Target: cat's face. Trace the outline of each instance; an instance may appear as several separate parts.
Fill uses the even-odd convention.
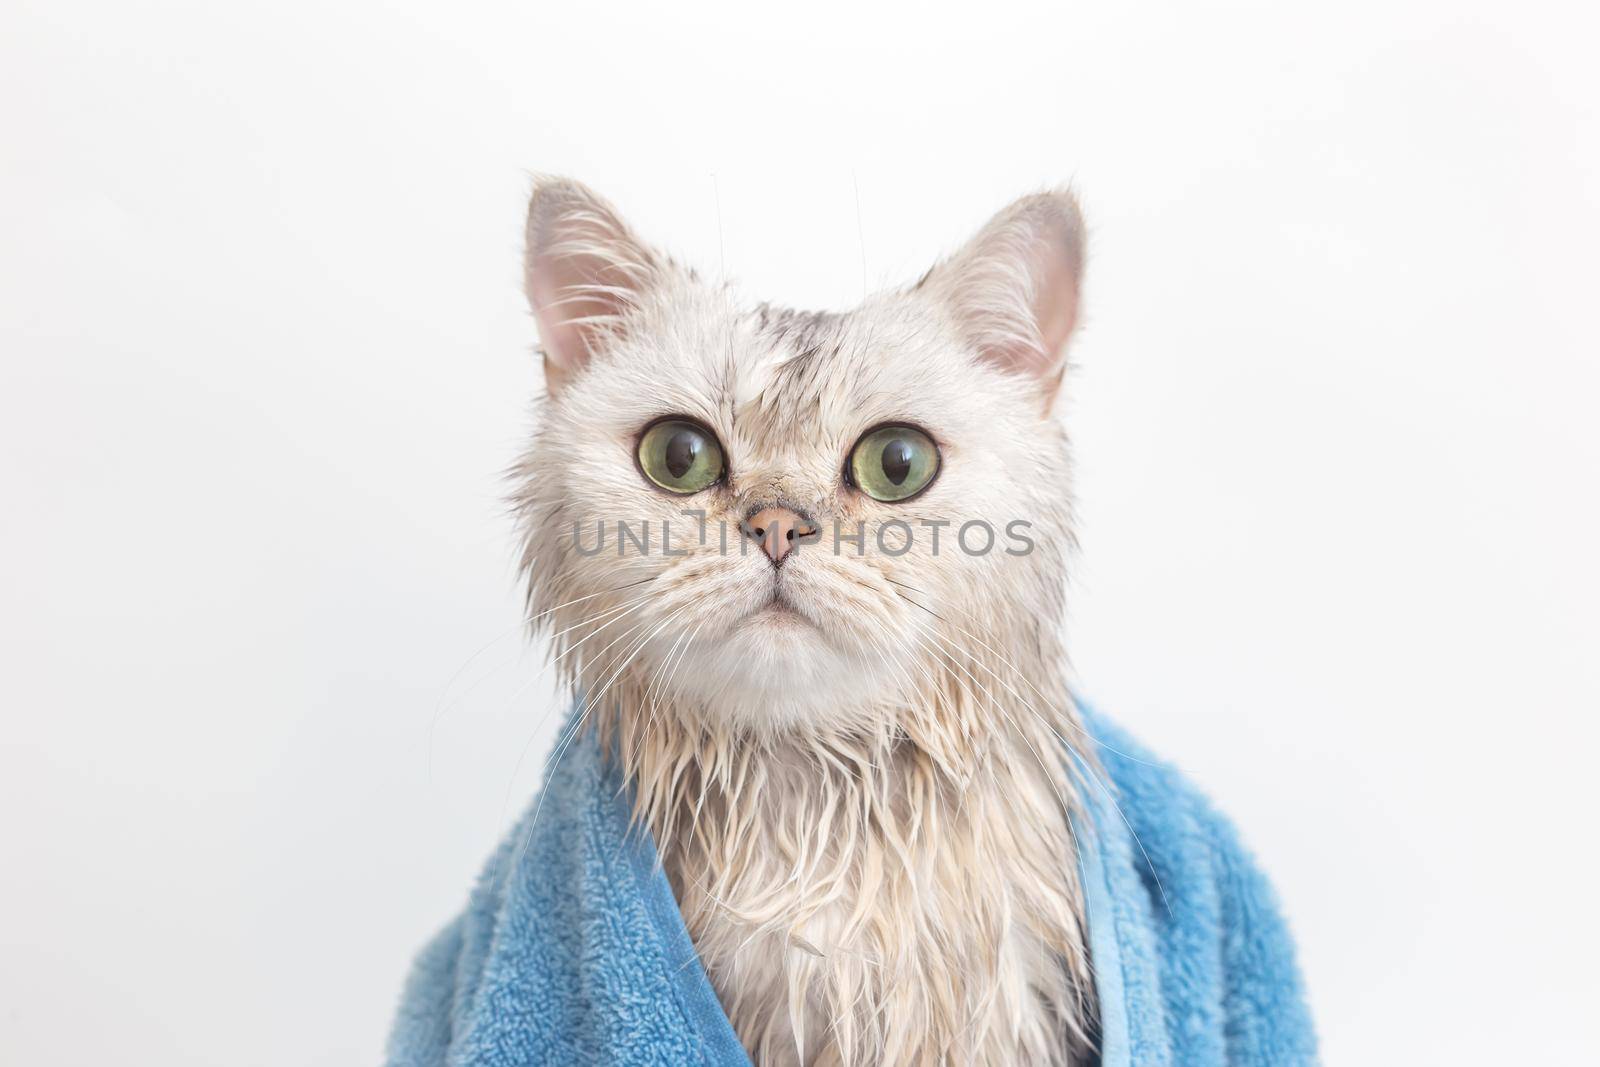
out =
[[[1081,247],[1076,211],[1061,193],[1029,199],[1002,215],[963,252],[909,291],[877,296],[850,313],[811,315],[741,307],[727,289],[706,284],[642,246],[593,194],[560,182],[538,189],[530,217],[529,287],[545,344],[551,392],[533,445],[519,470],[519,503],[528,542],[531,606],[558,637],[558,650],[592,694],[622,678],[739,727],[763,731],[859,725],[955,664],[974,670],[948,643],[1000,654],[1031,627],[1056,625],[1068,526],[1068,469],[1064,437],[1048,412],[1075,313]],[[782,545],[772,508],[813,537]]]

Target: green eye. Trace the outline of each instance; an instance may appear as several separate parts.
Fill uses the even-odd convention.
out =
[[[724,456],[713,433],[696,423],[675,418],[657,422],[648,428],[640,439],[638,457],[639,468],[651,482],[667,491],[680,494],[697,493],[715,483],[724,474]]]
[[[854,485],[873,499],[885,502],[901,501],[916,495],[933,481],[939,470],[940,458],[934,442],[922,431],[903,425],[889,425],[874,430],[863,437],[855,446],[849,459],[849,471]]]

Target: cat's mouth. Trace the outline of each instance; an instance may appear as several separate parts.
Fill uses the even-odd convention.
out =
[[[751,614],[750,619],[771,620],[777,622],[809,623],[810,619],[789,600],[778,587],[774,586],[770,596],[765,603],[757,607]]]

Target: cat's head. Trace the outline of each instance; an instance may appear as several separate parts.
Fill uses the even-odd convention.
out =
[[[848,313],[803,313],[742,304],[726,286],[710,284],[642,242],[609,205],[578,184],[550,179],[534,190],[527,223],[526,284],[542,343],[548,394],[533,443],[515,472],[532,610],[573,678],[594,698],[611,687],[690,708],[720,724],[763,733],[881,722],[916,692],[976,676],[975,656],[993,664],[1053,647],[1069,541],[1069,471],[1065,436],[1050,414],[1078,313],[1084,239],[1078,208],[1065,191],[1026,196],[997,215],[965,247],[906,289],[875,295]]]

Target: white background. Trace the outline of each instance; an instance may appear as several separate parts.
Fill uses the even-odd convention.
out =
[[[0,1060],[10,1064],[339,1065],[375,1062],[409,956],[462,902],[481,861],[538,780],[553,695],[521,640],[501,471],[524,438],[539,377],[519,288],[519,224],[530,170],[574,174],[615,199],[650,238],[767,299],[844,307],[871,285],[909,280],[1015,194],[1070,179],[1093,225],[1087,315],[1065,417],[1078,443],[1083,546],[1069,624],[1077,676],[1089,695],[1200,781],[1239,822],[1286,901],[1330,1063],[1597,1063],[1595,872],[1599,433],[1597,24],[1575,4],[1404,2],[1053,5],[1050,16],[989,2],[959,14],[817,6],[566,5],[6,2],[0,18],[0,648]]]

